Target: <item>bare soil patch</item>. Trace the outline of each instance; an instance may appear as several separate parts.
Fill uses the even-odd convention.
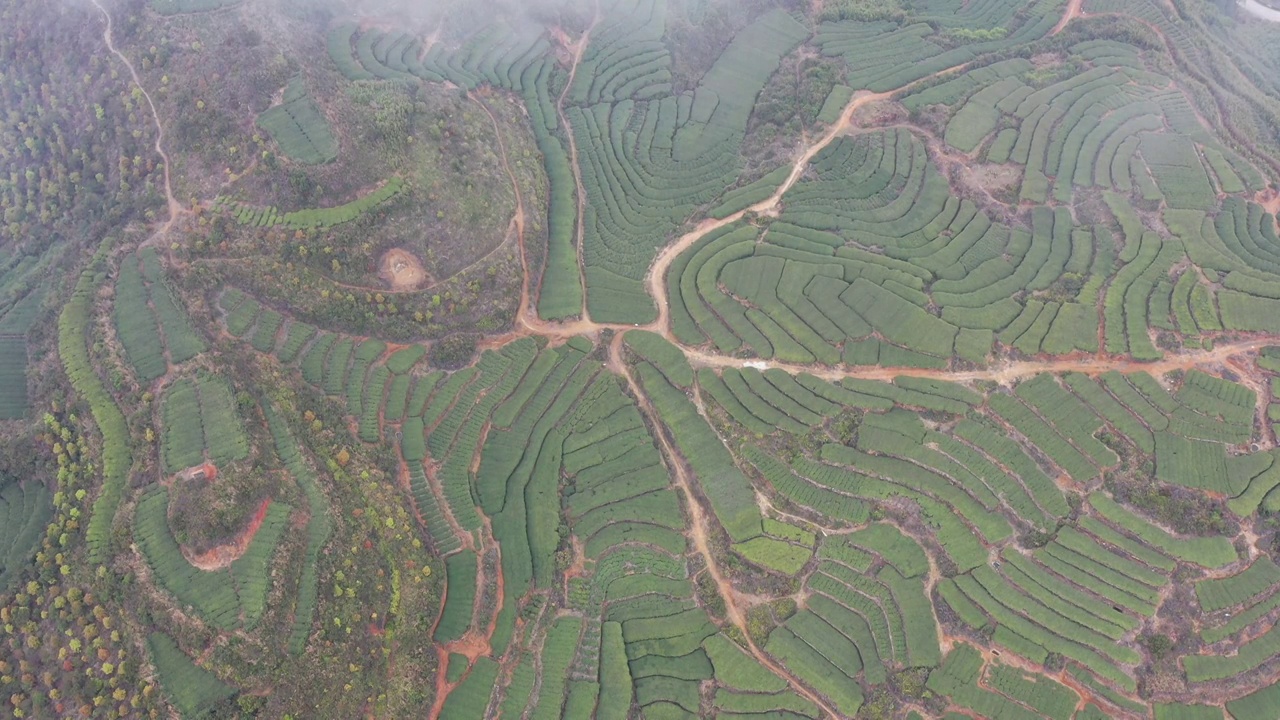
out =
[[[430,282],[430,278],[422,264],[417,257],[408,251],[400,248],[394,248],[385,252],[379,263],[379,277],[389,284],[391,290],[398,291],[405,291],[414,290]]]
[[[1042,68],[1055,66],[1062,63],[1062,57],[1059,53],[1047,52],[1035,55],[1031,57],[1031,61],[1036,68]]]
[[[1273,189],[1264,189],[1255,194],[1254,201],[1261,205],[1268,213],[1277,214],[1280,210],[1280,192]]]
[[[881,99],[875,99],[860,106],[850,117],[849,124],[856,128],[875,128],[902,122],[908,118],[908,111],[904,106],[897,102],[885,98]]]
[[[1015,188],[1021,180],[1021,171],[1017,166],[1009,164],[973,164],[968,167],[971,176],[978,185],[994,195]]]

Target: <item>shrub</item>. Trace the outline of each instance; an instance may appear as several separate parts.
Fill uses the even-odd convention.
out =
[[[430,350],[429,357],[429,363],[435,367],[447,370],[456,370],[468,364],[475,354],[478,336],[468,333],[460,333],[445,337],[433,345]]]

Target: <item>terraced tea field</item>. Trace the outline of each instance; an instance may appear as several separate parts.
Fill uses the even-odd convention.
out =
[[[147,240],[103,241],[58,316],[58,358],[95,433],[89,446],[48,431],[40,436],[64,469],[55,495],[38,482],[0,480],[0,592],[49,555],[76,538],[83,506],[86,565],[126,577],[140,598],[127,604],[166,702],[184,718],[260,710],[264,717],[599,718],[1185,718],[1280,719],[1280,530],[1280,233],[1275,185],[1280,96],[1264,41],[1280,29],[1241,24],[1205,3],[1086,0],[794,4],[607,0],[562,4],[537,20],[458,10],[425,25],[338,13],[314,40],[328,55],[293,65],[252,118],[254,159],[188,208],[167,190],[170,218]],[[427,197],[438,222],[468,227],[405,161],[414,142],[473,156],[462,107],[489,123],[507,235],[458,276],[410,289],[314,278],[389,251],[419,230],[397,213]],[[25,369],[28,332],[45,294],[17,292],[0,320],[0,351]],[[233,2],[152,2],[155,25],[249,12]],[[0,417],[20,417],[29,403],[26,371],[0,368]],[[462,322],[490,294],[520,286],[503,311]],[[71,534],[50,524],[71,497],[79,501]],[[95,487],[71,487],[91,451]],[[40,405],[70,415],[62,398],[40,390]],[[426,118],[441,92],[457,111]],[[781,83],[794,88],[793,109],[776,103]]]

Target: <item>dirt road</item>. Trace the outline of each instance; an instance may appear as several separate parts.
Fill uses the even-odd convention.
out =
[[[148,105],[157,131],[157,135],[154,148],[161,158],[163,163],[164,187],[170,219],[157,231],[156,236],[160,236],[170,228],[177,217],[185,211],[181,204],[174,196],[171,185],[169,157],[163,148],[164,130],[155,105],[150,95],[143,85],[135,68],[129,59],[115,47],[112,35],[113,22],[112,17],[100,0],[91,0],[92,4],[102,13],[106,22],[103,35],[104,41],[109,51],[118,57],[127,68],[135,85],[139,88]]]
[[[1276,338],[1252,338],[1223,344],[1212,349],[1171,354],[1164,359],[1153,362],[1140,362],[1125,357],[1099,356],[1046,360],[1010,361],[985,369],[966,371],[936,370],[908,367],[857,366],[835,368],[744,359],[720,355],[695,349],[682,348],[694,367],[764,367],[781,369],[793,375],[807,373],[828,380],[836,381],[847,378],[890,381],[899,376],[904,376],[960,382],[975,381],[992,381],[1005,385],[1042,373],[1078,372],[1087,375],[1094,376],[1115,370],[1123,373],[1146,372],[1157,375],[1176,370],[1185,370],[1215,364],[1277,342]]]
[[[599,4],[597,0],[592,22],[574,44],[572,48],[573,59],[565,85],[557,99],[556,109],[560,124],[565,130],[569,145],[570,161],[576,188],[576,203],[575,242],[582,295],[581,318],[590,321],[587,303],[584,254],[583,250],[584,236],[585,193],[575,136],[564,112],[564,102],[573,85],[577,70],[594,31],[601,19]]]
[[[738,606],[736,590],[720,571],[714,554],[711,550],[707,530],[709,520],[693,489],[691,474],[682,457],[675,450],[664,432],[653,433],[678,487],[685,497],[685,504],[690,517],[688,528],[696,550],[703,557],[707,571],[716,585],[724,601],[727,618],[741,633],[746,642],[748,650],[760,664],[790,684],[795,691],[821,708],[831,717],[840,717],[823,699],[809,690],[785,669],[775,663],[756,646],[748,631],[745,617]],[[621,335],[611,345],[608,367],[619,370],[637,401],[640,410],[654,428],[662,428],[661,419],[621,358]]]
[[[495,134],[495,138],[504,170],[511,182],[516,203],[516,209],[510,228],[514,230],[520,254],[522,273],[521,303],[518,312],[521,317],[530,312],[528,304],[530,295],[530,276],[525,243],[525,207],[519,182],[511,166],[498,122],[492,112],[480,97],[473,96],[474,100],[490,120]],[[500,245],[480,260],[464,269],[463,272],[477,266],[500,248],[506,245],[505,239]]]
[[[666,287],[666,274],[673,260],[711,232],[739,221],[748,213],[767,214],[776,209],[785,193],[796,184],[813,158],[850,127],[854,112],[875,101],[887,99],[897,90],[880,93],[863,92],[858,94],[846,105],[839,118],[825,133],[813,142],[795,159],[788,177],[772,195],[750,207],[719,220],[707,219],[660,252],[649,271],[646,282],[658,309],[658,318],[645,328],[663,335],[670,341],[675,342],[669,331],[669,312]]]
[[[1069,23],[1073,19],[1085,16],[1082,10],[1083,0],[1069,0],[1068,4],[1063,16],[1054,27],[1051,31],[1049,35],[1058,35]]]

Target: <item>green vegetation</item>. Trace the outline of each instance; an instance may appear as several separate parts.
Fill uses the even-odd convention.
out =
[[[690,388],[693,384],[693,371],[683,353],[657,334],[646,331],[631,331],[625,335],[625,341],[628,347],[640,357],[648,361],[661,371],[669,382],[680,388]]]
[[[27,346],[25,340],[9,339],[1,339],[0,344],[0,419],[10,420],[22,418],[25,414],[28,407],[27,384]]]
[[[697,474],[703,491],[707,493],[717,518],[733,540],[743,542],[761,534],[761,520],[748,479],[738,470],[721,442],[697,414],[695,407],[680,393],[663,379],[651,365],[642,364],[637,367],[645,390],[650,394],[663,423],[670,428],[678,448]]]
[[[301,653],[312,630],[312,623],[319,590],[319,572],[317,565],[321,551],[333,533],[333,522],[329,516],[330,506],[319,487],[313,470],[305,461],[295,440],[283,420],[273,408],[264,405],[264,410],[276,447],[277,456],[301,487],[307,500],[309,516],[306,527],[306,548],[294,612],[294,623],[289,637],[290,651],[295,654]]]
[[[629,47],[592,43],[582,62],[593,71],[578,74],[570,91],[571,104],[566,113],[582,154],[583,182],[590,214],[584,218],[583,262],[585,266],[588,309],[594,320],[641,323],[653,318],[652,301],[646,298],[641,282],[654,248],[695,206],[713,198],[738,173],[736,151],[751,110],[751,102],[785,55],[804,38],[805,28],[782,11],[772,11],[740,31],[701,80],[682,119],[677,116],[675,98],[670,95],[670,59],[659,56],[654,63],[642,64],[648,44],[661,38],[664,29],[662,15],[637,12],[627,33],[617,37]],[[626,189],[634,181],[651,197],[662,202],[633,210]],[[646,128],[638,148],[621,142],[622,129],[631,123]],[[611,87],[608,78],[620,75],[635,65],[646,71],[633,82]],[[633,107],[629,97],[658,98],[662,101]],[[624,185],[619,178],[635,178]]]
[[[272,227],[279,226],[295,230],[315,229],[325,229],[354,221],[401,194],[406,182],[399,176],[391,178],[377,188],[354,200],[334,207],[310,209],[281,213],[274,207],[261,207],[246,204],[219,196],[215,204],[215,209],[226,209],[239,224],[257,227]],[[306,152],[299,150],[305,158]]]
[[[312,98],[308,95],[300,77],[294,77],[286,87],[282,104],[270,108],[258,116],[257,123],[275,139],[285,156],[306,164],[317,164],[333,161],[338,155],[338,145],[327,122]]]
[[[586,8],[556,1],[520,19],[493,5],[427,7],[412,21],[211,0],[154,0],[140,13],[73,7],[35,23],[25,0],[7,0],[4,181],[0,191],[0,622],[7,635],[0,686],[16,717],[410,717],[430,707],[445,718],[928,718],[1275,717],[1280,509],[1280,241],[1273,188],[1280,102],[1273,27],[1202,1],[831,0],[827,4],[633,1]],[[108,14],[112,54],[100,51],[96,13]],[[288,49],[260,33],[289,27]]]
[[[39,543],[41,530],[52,518],[53,511],[50,494],[44,486],[30,482],[25,485],[10,481],[0,481],[0,517],[3,521],[0,525],[0,591],[4,591],[17,581],[23,569],[31,560]]]
[[[461,720],[480,720],[484,717],[490,694],[497,678],[498,664],[489,658],[482,657],[475,664],[455,692],[451,693],[445,703],[441,714],[451,718],[457,717]]]
[[[115,288],[116,298],[115,312],[117,333],[133,366],[141,379],[145,381],[155,380],[168,369],[155,319],[147,305],[147,298],[137,258],[133,257],[134,262],[123,263]]]
[[[205,12],[222,9],[236,5],[241,0],[151,0],[151,7],[157,12],[164,15],[170,15]]]
[[[1114,523],[1119,527],[1130,532],[1145,543],[1177,559],[1201,564],[1207,567],[1219,567],[1235,561],[1236,555],[1235,550],[1227,540],[1221,537],[1179,538],[1173,536],[1128,510],[1104,495],[1098,493],[1089,500],[1102,517]]]
[[[17,255],[6,257],[0,252],[0,420],[15,420],[25,417],[29,406],[28,395],[29,348],[27,338],[43,315],[43,306],[47,298],[47,289],[38,285],[32,288],[27,287],[61,246],[55,244],[45,249],[45,257],[21,257]]]
[[[447,595],[442,615],[437,624],[434,637],[437,642],[446,642],[459,639],[471,625],[472,610],[476,591],[477,565],[475,554],[470,552],[462,552],[448,557],[446,563],[448,572]]]
[[[124,256],[116,283],[114,314],[117,334],[129,360],[140,380],[147,384],[168,372],[170,363],[178,365],[205,351],[205,344],[195,333],[185,312],[174,298],[164,279],[155,251],[149,248],[137,254]]]
[[[86,536],[91,563],[102,563],[108,556],[112,525],[133,460],[125,417],[94,371],[91,363],[87,336],[92,295],[105,279],[97,271],[106,248],[105,244],[89,268],[82,273],[77,282],[71,298],[63,308],[58,321],[58,350],[65,371],[74,389],[89,405],[91,413],[101,435],[102,448],[100,460],[102,483],[89,520]]]
[[[812,549],[765,537],[757,537],[733,546],[734,550],[755,564],[789,575],[793,575],[800,571],[812,555]]]
[[[1233,718],[1240,720],[1262,720],[1274,714],[1277,700],[1280,700],[1280,685],[1271,685],[1227,703],[1227,709]]]
[[[236,690],[222,682],[215,676],[197,666],[178,646],[172,637],[159,632],[148,635],[147,644],[158,672],[161,684],[185,717],[196,718],[210,717],[224,711],[223,702],[236,695]]]
[[[1010,667],[997,665],[988,674],[987,682],[990,689],[980,688],[976,682],[982,671],[982,657],[972,645],[960,644],[947,658],[946,662],[929,676],[928,687],[936,692],[949,696],[958,704],[988,717],[1011,718],[1035,717],[1070,718],[1079,696],[1064,686],[1044,678],[1030,680]],[[1035,709],[1037,713],[1030,713],[1013,701],[1017,700]]]
[[[1240,604],[1261,593],[1270,590],[1280,579],[1280,568],[1267,557],[1263,557],[1238,574],[1226,577],[1201,581],[1196,584],[1196,594],[1202,609],[1206,612],[1212,612]]]
[[[196,379],[180,379],[167,389],[163,402],[163,416],[164,422],[161,440],[163,463],[169,474],[204,463],[207,459],[218,466],[248,457],[249,444],[230,388],[222,378],[201,374]]]
[[[291,512],[287,505],[267,502],[262,509],[259,528],[243,554],[223,570],[203,571],[188,563],[168,524],[169,493],[163,488],[155,488],[144,495],[138,504],[135,538],[157,581],[185,605],[192,606],[203,619],[226,630],[240,625],[252,630],[263,615],[270,586],[270,564]]]

